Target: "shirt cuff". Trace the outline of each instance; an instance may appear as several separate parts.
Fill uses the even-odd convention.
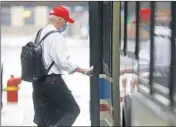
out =
[[[75,73],[78,67],[77,65],[72,65],[72,70],[68,73],[71,74]]]

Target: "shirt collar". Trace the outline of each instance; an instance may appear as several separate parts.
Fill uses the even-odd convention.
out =
[[[57,30],[55,26],[51,24],[48,24],[47,27],[54,29],[52,30]]]

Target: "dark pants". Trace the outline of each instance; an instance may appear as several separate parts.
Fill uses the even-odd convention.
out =
[[[74,98],[71,92],[68,88],[64,81],[60,75],[55,75],[53,74],[40,79],[40,80],[34,82],[33,85],[33,99],[35,114],[34,118],[34,122],[39,126],[49,126],[57,124],[57,126],[72,126],[72,125],[76,119],[80,112],[80,111],[79,107]]]

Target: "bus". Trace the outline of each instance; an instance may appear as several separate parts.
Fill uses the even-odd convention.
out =
[[[89,13],[90,35],[90,59],[91,65],[94,65],[94,75],[91,79],[91,103],[90,107],[91,115],[91,121],[93,126],[153,126],[176,126],[176,91],[175,78],[176,68],[175,63],[176,55],[175,57],[176,21],[176,15],[173,14],[176,12],[176,2],[166,2],[128,1],[120,2],[104,1],[98,2],[89,2]],[[128,93],[121,93],[126,90]],[[126,87],[122,86],[126,83]]]

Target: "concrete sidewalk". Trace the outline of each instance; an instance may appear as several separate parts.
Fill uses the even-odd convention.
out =
[[[2,111],[2,118],[0,119],[2,119],[1,123],[2,121],[1,125],[2,124],[1,126],[20,126],[22,125],[23,117],[23,106],[19,104],[18,105],[12,104],[10,104],[4,103],[4,107]]]
[[[12,104],[4,103],[4,106],[2,112],[2,125],[0,126],[23,126],[23,125],[26,120],[26,105],[27,99],[22,102],[22,99],[20,99],[21,102],[17,103],[19,104]],[[35,126],[35,124],[33,124],[32,120],[29,121],[27,125],[31,126]],[[31,111],[27,111],[27,115],[32,113],[31,112]],[[34,116],[30,117],[33,118],[33,117]]]
[[[26,126],[36,126],[33,122],[33,107],[32,98],[30,94],[32,89],[28,89],[27,87],[31,87],[31,85],[29,84],[24,84],[26,85],[21,85],[21,87],[19,93],[19,98],[18,103],[7,103],[6,98],[7,98],[6,93],[5,91],[3,94],[3,102],[2,119],[2,125],[0,126],[24,126],[24,124],[27,120]],[[27,119],[29,115],[30,119],[31,118],[30,120]],[[30,109],[32,110],[29,110]]]

